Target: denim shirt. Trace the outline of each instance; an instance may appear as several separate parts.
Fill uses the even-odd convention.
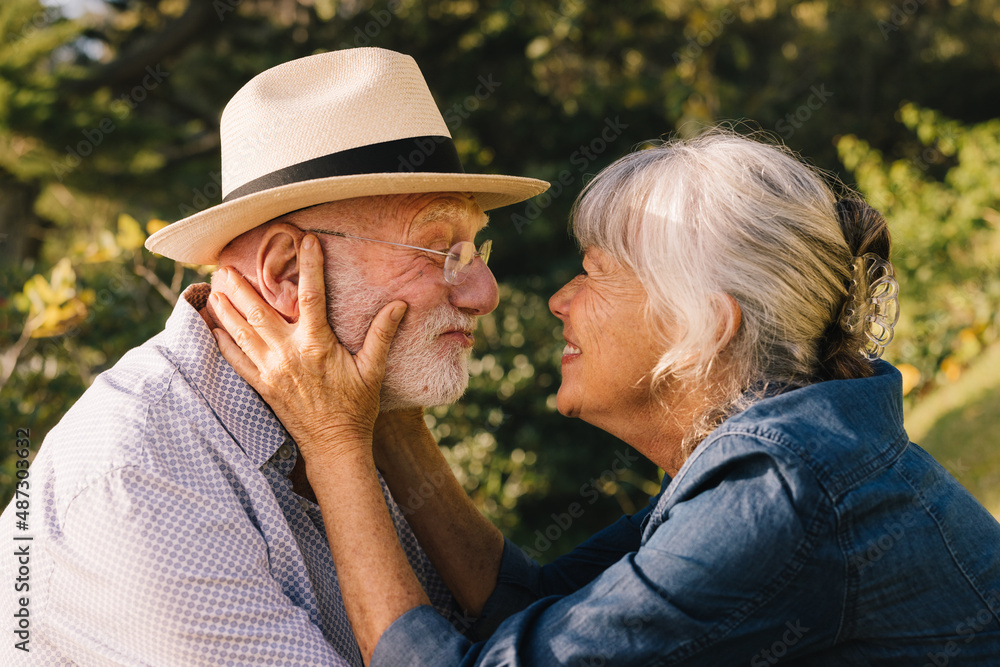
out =
[[[370,665],[572,665],[576,667],[678,665],[907,665],[1000,665],[1000,524],[930,456],[908,440],[902,425],[901,378],[893,367],[879,362],[873,378],[822,382],[765,399],[724,423],[701,445],[644,511],[621,520],[548,567],[540,567],[510,542],[506,543],[496,590],[486,604],[479,627],[493,634],[473,645],[430,607],[417,607],[397,619],[380,638]]]

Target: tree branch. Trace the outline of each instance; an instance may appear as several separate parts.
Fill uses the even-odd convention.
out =
[[[170,287],[161,281],[157,275],[140,261],[137,253],[134,267],[136,274],[143,278],[158,291],[165,300],[172,306],[175,306],[179,295],[171,291]]]
[[[105,86],[123,86],[131,83],[140,78],[148,66],[159,64],[170,56],[191,44],[198,33],[208,25],[214,15],[213,3],[206,0],[192,0],[182,15],[168,23],[161,31],[142,37],[129,47],[125,49],[112,61],[98,67],[85,79],[64,83],[64,91],[71,94],[85,94]]]

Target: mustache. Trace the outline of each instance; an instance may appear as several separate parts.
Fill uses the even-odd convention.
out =
[[[367,286],[343,283],[334,290],[328,289],[328,310],[333,328],[338,339],[350,352],[358,353],[377,313],[393,299]],[[478,324],[478,317],[462,311],[449,304],[442,304],[427,313],[412,313],[408,310],[397,331],[393,344],[400,339],[415,338],[431,342],[443,333],[455,330],[472,333]]]
[[[475,330],[478,322],[478,317],[463,312],[449,305],[443,304],[428,314],[418,326],[420,331],[426,339],[430,340],[443,333],[456,330],[470,333]],[[399,330],[409,329],[405,316]]]

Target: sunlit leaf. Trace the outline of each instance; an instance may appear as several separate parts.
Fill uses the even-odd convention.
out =
[[[26,282],[22,294],[29,304],[29,315],[28,320],[32,338],[42,338],[60,335],[86,317],[87,311],[85,300],[93,301],[94,295],[90,289],[81,296],[77,294],[76,274],[69,260],[64,258],[54,266],[49,280],[40,274],[34,275]]]
[[[116,236],[117,245],[123,249],[128,250],[135,250],[141,248],[146,238],[140,225],[134,218],[126,213],[121,213],[118,219],[118,232]]]

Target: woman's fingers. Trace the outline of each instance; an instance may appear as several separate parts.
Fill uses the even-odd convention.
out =
[[[216,318],[223,327],[230,338],[257,368],[261,367],[269,350],[269,345],[260,337],[258,328],[250,324],[234,306],[225,294],[218,292],[212,292],[210,298]]]
[[[223,357],[268,401],[290,431],[318,436],[339,422],[346,428],[370,430],[378,411],[379,392],[389,348],[407,308],[406,302],[393,301],[381,309],[370,326],[361,350],[354,356],[339,344],[329,325],[325,297],[322,249],[314,236],[308,236],[299,248],[298,321],[290,324],[277,312],[235,271],[221,269],[211,301],[216,318],[225,330],[215,331]]]
[[[314,338],[335,337],[329,324],[325,293],[324,257],[321,247],[316,237],[310,234],[305,236],[302,240],[299,259],[300,263],[298,290],[298,298],[300,322],[306,334]]]
[[[408,306],[405,302],[395,301],[386,305],[375,317],[368,331],[362,348],[355,357],[359,373],[366,383],[372,380],[380,384],[383,376],[386,360],[390,346],[403,316]]]
[[[290,326],[286,320],[264,300],[252,286],[235,269],[224,267],[217,274],[221,279],[213,281],[213,293],[218,293],[227,298],[231,308],[235,310],[238,320],[231,312],[230,322],[224,321],[222,322],[232,337],[248,353],[252,352],[245,347],[239,334],[230,327],[230,323],[249,325],[249,331],[253,332],[268,345],[285,337]]]

